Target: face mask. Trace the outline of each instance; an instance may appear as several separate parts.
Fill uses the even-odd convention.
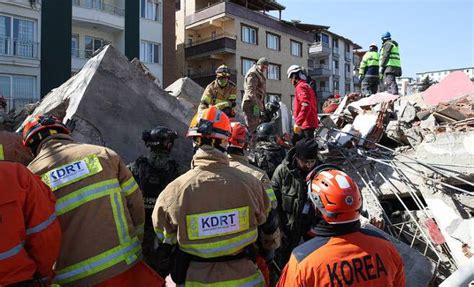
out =
[[[218,82],[219,86],[224,87],[227,85],[228,81],[226,78],[222,78],[224,79],[218,79]]]

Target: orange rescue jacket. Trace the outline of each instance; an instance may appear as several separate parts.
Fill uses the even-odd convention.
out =
[[[61,235],[60,225],[55,215],[55,198],[51,191],[40,179],[29,172],[27,168],[18,163],[0,161],[0,280],[0,286],[12,284],[33,279],[49,279],[53,276],[52,267],[59,255]]]
[[[295,248],[289,261],[282,274],[277,286],[281,287],[302,286],[329,286],[333,287],[346,286],[367,286],[402,287],[406,286],[402,259],[393,244],[376,231],[365,229],[343,235],[330,237],[317,237]]]

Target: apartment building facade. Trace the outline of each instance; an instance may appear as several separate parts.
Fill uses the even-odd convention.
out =
[[[398,77],[396,80],[398,88],[399,94],[403,96],[408,96],[413,94],[417,92],[417,84],[415,80],[411,77]]]
[[[40,67],[41,5],[39,0],[33,8],[28,0],[14,0],[0,3],[0,94],[9,99],[10,108],[14,108],[39,99],[40,87]],[[121,51],[125,52],[125,0],[67,0],[72,2],[71,61],[72,74],[77,73],[94,54],[99,49],[107,44],[112,44]],[[159,80],[162,86],[167,86],[175,80],[175,58],[174,54],[175,46],[175,5],[174,1],[152,0],[138,0],[140,4],[140,59]],[[166,72],[162,69],[167,66]]]
[[[35,101],[39,99],[40,87],[40,61],[41,5],[39,4],[32,8],[28,0],[12,0],[7,2],[4,1],[0,2],[0,95],[6,99],[9,109],[22,106],[27,103]]]
[[[294,89],[286,75],[287,68],[294,64],[305,67],[308,61],[308,44],[311,39],[309,34],[277,18],[261,12],[263,11],[282,11],[285,7],[274,1],[235,1],[181,0],[177,10],[177,55],[178,77],[188,76],[204,87],[215,78],[214,70],[221,64],[225,64],[232,70],[233,78],[240,92],[239,99],[243,94],[244,75],[260,57],[266,57],[270,63],[267,75],[267,96],[279,99],[291,108]]]
[[[361,47],[349,39],[329,31],[329,27],[307,24],[295,23],[296,26],[309,32],[313,38],[309,47],[309,57],[307,67],[309,75],[316,81],[318,98],[322,101],[331,95],[339,94],[343,95],[360,90],[360,84],[357,76],[356,69],[360,62],[360,58],[355,53],[356,50],[361,49]]]
[[[416,79],[417,83],[421,83],[426,77],[428,77],[433,81],[439,82],[445,78],[445,77],[451,73],[456,71],[460,71],[464,73],[473,81],[474,81],[474,67],[467,67],[465,68],[451,69],[432,71],[428,71],[424,72],[416,73]]]

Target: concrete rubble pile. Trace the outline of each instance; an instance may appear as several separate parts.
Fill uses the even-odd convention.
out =
[[[323,126],[317,134],[322,150],[321,156],[325,162],[341,165],[350,174],[359,181],[364,197],[365,205],[369,218],[384,222],[386,232],[423,254],[435,268],[432,284],[438,284],[443,281],[469,283],[474,275],[474,83],[467,84],[464,75],[455,75],[428,89],[425,93],[407,97],[402,97],[381,93],[365,98],[352,94],[344,97],[332,115],[323,117],[321,121]],[[436,96],[437,100],[424,100],[431,96]],[[427,286],[421,285],[409,284],[409,286]]]
[[[33,112],[30,117],[40,114],[52,114],[58,116],[72,131],[73,138],[80,142],[102,145],[111,148],[121,155],[125,162],[130,162],[136,159],[140,154],[146,154],[147,150],[141,139],[142,132],[146,129],[150,130],[158,125],[170,127],[178,132],[179,138],[175,143],[174,154],[175,159],[183,166],[189,166],[193,154],[191,141],[185,137],[188,127],[194,112],[189,110],[187,106],[158,86],[152,76],[148,75],[138,62],[130,63],[125,56],[111,46],[106,46],[94,57],[89,60],[80,72],[45,96]]]

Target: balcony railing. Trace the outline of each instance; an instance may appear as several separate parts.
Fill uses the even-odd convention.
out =
[[[313,69],[310,69],[310,75],[313,76],[328,76],[328,78],[331,74],[332,73],[329,66],[327,65],[321,64],[317,64],[319,65],[315,65]]]
[[[351,54],[347,52],[345,54],[345,61],[350,62],[351,60]]]
[[[214,80],[215,80],[216,76],[215,74],[215,70],[206,70],[202,71],[198,71],[187,75],[190,77],[190,78],[203,87],[205,87]],[[231,69],[230,68],[231,78],[232,82],[236,82],[237,74],[237,70]]]
[[[229,34],[220,34],[222,35],[217,35],[213,37],[202,40],[196,43],[189,43],[185,49],[185,57],[188,58],[197,57],[206,55],[210,55],[215,53],[222,52],[235,53],[236,49],[236,36]]]
[[[125,9],[116,6],[111,2],[104,0],[72,0],[73,7],[74,6],[80,7],[82,8],[91,9],[110,14],[120,16],[124,16],[125,14]]]
[[[335,76],[339,76],[339,70],[340,69],[336,68],[334,69],[333,70],[333,75]]]
[[[0,37],[0,56],[2,55],[19,57],[26,58],[38,59],[38,51],[39,43],[31,41],[11,38],[5,37]]]
[[[349,80],[352,78],[353,78],[353,74],[354,73],[345,71],[345,78]]]
[[[333,47],[332,49],[333,55],[334,57],[339,58],[339,51],[338,47]]]
[[[315,42],[310,46],[309,51],[310,54],[314,54],[329,55],[330,51],[331,51],[328,43],[322,42]]]

